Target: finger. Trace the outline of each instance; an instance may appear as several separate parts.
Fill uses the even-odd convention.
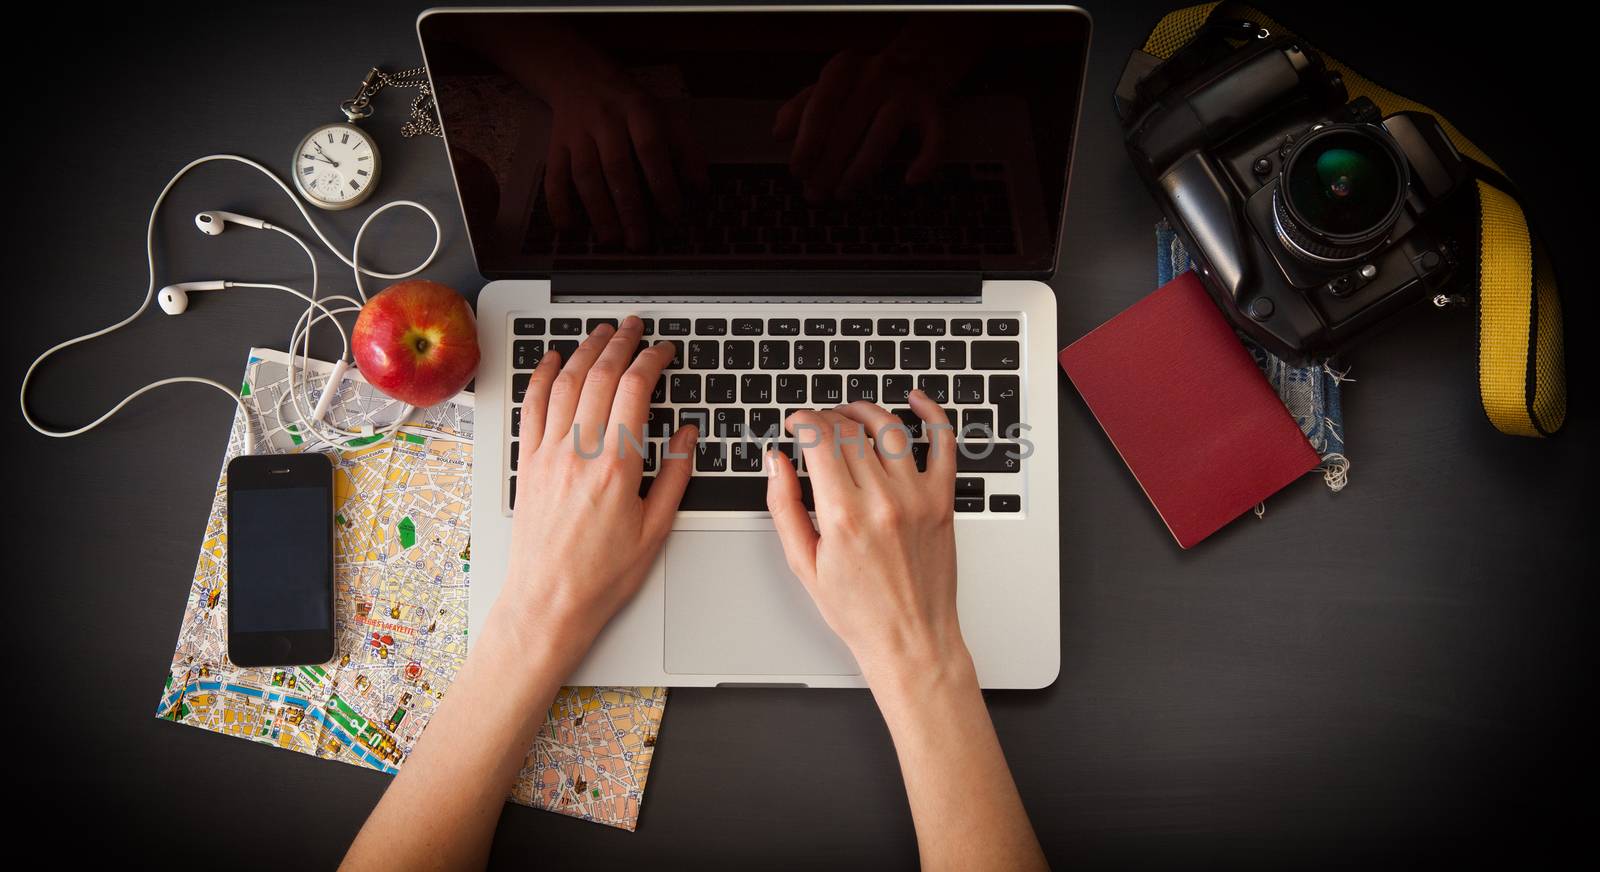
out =
[[[854,480],[838,449],[831,425],[823,413],[812,410],[802,410],[790,416],[786,424],[797,440],[797,447],[802,453],[815,492],[819,514],[826,514],[825,505],[840,506],[847,500],[853,499],[856,489]]]
[[[628,125],[634,148],[657,206],[670,218],[678,218],[682,212],[682,198],[671,159],[669,143],[655,115],[646,109],[629,113]]]
[[[560,369],[560,354],[552,350],[542,356],[531,377],[523,402],[519,430],[522,458],[527,459],[540,446],[545,429],[550,391]]]
[[[630,315],[623,320],[616,331],[609,339],[585,376],[573,426],[578,432],[580,448],[593,436],[596,440],[609,427],[611,411],[622,375],[628,369],[642,332],[642,321],[636,316]]]
[[[910,395],[910,405],[923,422],[923,431],[927,435],[929,444],[928,449],[927,473],[937,479],[949,479],[952,489],[955,473],[955,435],[948,416],[942,407],[920,390],[913,390]]]
[[[825,65],[801,118],[790,163],[794,175],[803,178],[808,177],[821,157],[836,116],[842,110],[857,77],[855,73],[861,62],[857,52],[847,51],[837,55]]]
[[[857,401],[838,408],[840,414],[860,424],[874,440],[882,468],[888,475],[899,477],[916,475],[917,471],[911,451],[910,432],[898,416],[875,404],[864,401]]]
[[[921,184],[931,178],[942,157],[946,133],[943,113],[935,101],[928,99],[922,105],[918,118],[920,142],[919,151],[908,168],[905,179],[907,184]]]
[[[646,540],[657,547],[670,531],[685,489],[692,473],[692,461],[698,436],[698,427],[692,423],[677,429],[668,443],[659,472],[644,500],[642,531]]]
[[[619,215],[626,247],[634,251],[643,250],[648,238],[648,218],[634,162],[630,138],[626,127],[619,123],[608,123],[601,132],[598,141],[602,166],[610,195]]]
[[[780,109],[775,118],[771,134],[776,141],[790,141],[796,136],[804,110],[814,90],[815,85],[808,85],[785,103]]]
[[[816,548],[819,537],[815,527],[802,502],[800,484],[797,473],[790,461],[780,451],[767,450],[765,460],[768,472],[767,505],[785,553],[786,561],[794,574],[809,587],[815,577]]]
[[[615,331],[608,325],[602,324],[591,333],[564,364],[554,380],[550,393],[544,433],[544,438],[565,438],[571,427],[589,369],[604,348]]]
[[[545,175],[545,192],[547,205],[553,224],[559,229],[565,230],[571,227],[575,219],[572,200],[570,155],[563,145],[553,144],[550,153]]]
[[[879,489],[886,480],[886,474],[876,451],[868,445],[868,432],[860,423],[841,413],[844,407],[840,406],[823,414],[833,426],[838,436],[839,451],[858,487],[864,489]]]
[[[899,109],[885,105],[875,116],[854,158],[840,177],[838,188],[841,195],[853,193],[869,181],[882,165],[899,139],[905,123],[904,117]]]
[[[675,346],[663,340],[638,355],[621,378],[609,416],[608,430],[613,434],[613,442],[619,446],[643,443],[646,438],[646,423],[652,393],[666,366],[670,364],[675,355]],[[630,453],[637,454],[637,448],[629,448]]]
[[[618,243],[622,237],[621,225],[607,187],[599,154],[594,143],[586,140],[573,147],[571,155],[573,180],[597,235],[605,243]]]

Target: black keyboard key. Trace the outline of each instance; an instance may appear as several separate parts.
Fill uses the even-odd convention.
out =
[[[775,370],[788,369],[790,365],[789,361],[790,343],[786,340],[763,340],[758,344],[757,351],[758,366],[764,370]]]
[[[995,430],[994,415],[992,410],[986,408],[962,410],[961,432],[962,438],[974,439],[995,438],[1000,434]]]
[[[510,467],[512,471],[516,471],[518,467],[519,457],[519,442],[515,440],[510,443]]]
[[[572,318],[559,318],[550,320],[550,334],[555,335],[578,335],[582,333],[582,323],[580,319]]]
[[[758,318],[738,318],[732,320],[732,334],[739,336],[760,336],[763,332],[763,321]]]
[[[660,333],[664,336],[685,336],[690,334],[690,321],[686,318],[663,318],[660,322]]]
[[[651,318],[641,318],[641,323],[642,327],[641,331],[642,335],[647,336],[653,335],[655,331],[655,319]]]
[[[515,373],[513,376],[513,401],[517,403],[522,403],[525,397],[528,385],[531,379],[531,373]]]
[[[878,377],[874,375],[865,375],[857,374],[846,377],[846,402],[866,401],[874,403],[878,403]]]
[[[602,324],[606,324],[615,329],[618,325],[618,319],[614,318],[589,318],[586,323],[586,333],[593,333],[596,328]]]
[[[695,451],[695,469],[699,472],[723,472],[728,468],[723,443],[713,440],[702,439],[697,443]]]
[[[979,319],[955,319],[951,321],[951,336],[981,336],[983,332],[983,322]]]
[[[669,437],[673,429],[673,413],[671,409],[663,408],[651,408],[648,412],[645,428],[647,435],[651,437]]]
[[[544,344],[542,340],[530,340],[514,340],[513,345],[513,365],[515,369],[532,369],[536,367],[543,354]]]
[[[794,374],[780,374],[775,377],[775,401],[782,405],[801,404],[806,403],[806,376]]]
[[[923,370],[931,367],[931,343],[925,340],[918,341],[901,341],[900,346],[900,369]]]
[[[1021,446],[1014,442],[972,442],[968,441],[959,443],[956,451],[957,473],[1017,473],[1021,471]]]
[[[711,374],[706,376],[705,391],[705,401],[712,404],[725,405],[737,402],[737,376],[732,374]]]
[[[798,319],[769,319],[767,323],[767,330],[770,335],[777,336],[795,336],[800,334],[800,323]]]
[[[902,404],[909,402],[909,394],[914,386],[913,376],[901,374],[883,376],[883,386],[881,403]]]
[[[941,370],[957,370],[966,368],[966,343],[958,341],[940,341],[935,344],[934,357],[935,367]]]
[[[910,322],[906,319],[878,319],[877,324],[877,331],[879,335],[888,336],[904,336],[910,334]]]
[[[680,511],[766,511],[766,481],[764,476],[741,475],[737,476],[691,477],[679,506]],[[814,510],[815,504],[810,479],[803,476],[800,480],[802,502],[808,510]],[[654,480],[646,477],[645,482]]]
[[[921,336],[944,336],[946,331],[946,325],[943,319],[916,319],[914,325],[915,334]]]
[[[984,480],[980,478],[957,477],[955,492],[957,497],[964,496],[981,498],[984,494]]]
[[[716,318],[702,318],[694,320],[694,327],[696,335],[711,336],[717,336],[726,335],[728,328],[728,323],[726,319]]]
[[[793,365],[795,369],[805,370],[825,369],[826,361],[826,343],[822,341],[806,340],[794,341],[794,352]]]
[[[538,336],[545,334],[545,318],[516,318],[513,323],[515,335],[524,336]]]
[[[740,376],[740,402],[747,405],[773,403],[772,392],[772,376],[765,374],[749,374]]]
[[[998,513],[1016,513],[1021,511],[1020,495],[993,494],[989,498],[989,505],[990,511]]]
[[[844,319],[842,323],[842,335],[851,336],[863,336],[872,335],[873,329],[873,324],[871,319]]]
[[[695,403],[704,402],[701,376],[697,374],[685,373],[673,373],[670,378],[671,383],[670,390],[671,401],[676,404]]]
[[[907,408],[893,408],[889,410],[900,419],[912,438],[921,437],[923,422],[914,410]]]
[[[831,369],[840,370],[853,370],[861,367],[861,342],[854,340],[836,340],[829,343],[829,364]]]
[[[731,444],[729,454],[729,470],[733,472],[751,473],[760,472],[762,467],[763,451],[762,447],[756,443],[740,441]]]
[[[675,339],[671,340],[664,340],[672,345],[674,349],[674,356],[671,362],[668,364],[667,369],[683,369],[685,366],[685,354],[686,356],[685,344],[684,340]]]
[[[691,424],[696,426],[698,433],[698,438],[703,441],[710,436],[710,411],[702,407],[687,407],[679,410],[679,428],[685,427]]]
[[[689,368],[699,370],[719,368],[719,361],[720,343],[716,340],[704,339],[689,340],[687,354],[687,363]]]
[[[959,513],[982,512],[984,507],[984,500],[980,497],[958,496],[955,497],[955,511]]]
[[[1016,319],[988,319],[987,324],[987,333],[992,336],[1017,336],[1020,332],[1020,322]]]
[[[512,408],[511,427],[511,436],[516,437],[520,435],[520,426],[522,414],[522,408],[520,406]]]
[[[751,340],[728,340],[724,343],[723,360],[723,368],[730,370],[746,370],[754,368],[755,362],[755,342]]]
[[[894,368],[897,364],[896,353],[896,344],[893,340],[883,341],[866,341],[865,367],[870,370],[881,370]]]
[[[642,472],[647,473],[656,472],[658,465],[658,448],[656,443],[650,442],[645,445],[645,452],[642,459]],[[626,442],[627,446],[626,450],[630,452],[634,451],[636,447]]]
[[[837,334],[838,324],[834,319],[806,319],[804,323],[805,332],[806,336],[831,336]]]
[[[749,410],[747,433],[751,439],[783,439],[782,418],[777,408],[753,408]]]
[[[918,389],[930,397],[934,401],[943,405],[949,403],[949,378],[944,375],[920,375],[918,379]]]
[[[664,375],[658,378],[650,397],[650,403],[658,405],[666,402],[666,379]]]
[[[997,412],[996,435],[1013,439],[1017,434],[1012,432],[1012,427],[1020,423],[1020,377],[1013,375],[995,375],[989,377],[989,391],[990,401],[995,404]]]
[[[843,377],[838,375],[819,375],[812,376],[812,402],[820,406],[831,406],[843,404]]]
[[[720,408],[713,411],[712,415],[714,435],[720,438],[743,438],[744,432],[744,420],[745,414],[743,408]]]
[[[570,360],[578,348],[581,343],[577,340],[552,340],[549,344],[549,350],[560,355],[561,362],[563,365]]]
[[[984,402],[984,381],[982,375],[955,375],[953,379],[953,401],[958,404],[975,404]]]
[[[973,341],[971,345],[972,369],[1004,370],[1017,370],[1020,365],[1020,344],[1015,341]]]

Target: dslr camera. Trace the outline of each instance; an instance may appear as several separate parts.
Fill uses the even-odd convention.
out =
[[[1368,98],[1350,100],[1342,76],[1293,36],[1276,37],[1250,22],[1214,22],[1165,61],[1136,50],[1117,89],[1116,103],[1134,164],[1201,269],[1204,284],[1238,330],[1295,366],[1329,356],[1411,304],[1438,295],[1456,271],[1456,238],[1468,239],[1460,201],[1469,168],[1432,115],[1402,111],[1383,118]]]

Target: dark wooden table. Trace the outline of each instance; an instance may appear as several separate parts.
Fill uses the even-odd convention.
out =
[[[1057,866],[1303,866],[1382,858],[1552,851],[1593,819],[1592,748],[1578,743],[1591,670],[1594,415],[1591,388],[1575,384],[1569,432],[1542,442],[1498,435],[1477,406],[1472,317],[1421,312],[1351,355],[1356,380],[1344,390],[1352,485],[1337,496],[1309,477],[1188,554],[1178,550],[1068,383],[1061,378],[1063,668],[1045,691],[989,695],[995,723],[1046,851]],[[151,717],[177,630],[232,408],[212,391],[180,387],[140,401],[99,433],[68,442],[37,437],[7,412],[6,747],[23,828],[68,857],[85,852],[181,864],[325,868],[335,863],[388,782],[386,776],[163,723]],[[34,10],[10,29],[7,384],[44,346],[126,316],[144,293],[143,228],[153,196],[183,162],[209,152],[238,151],[280,167],[300,135],[335,112],[370,64],[407,68],[420,58],[407,4],[310,4],[219,4],[119,18],[85,7]],[[518,806],[506,808],[493,856],[503,866],[909,867],[916,862],[913,831],[887,734],[865,692],[675,690],[634,835]],[[1336,13],[1294,22],[1350,64],[1447,113],[1525,185],[1564,280],[1575,379],[1588,342],[1594,148],[1573,132],[1587,79],[1553,30],[1482,19],[1453,36],[1427,11],[1363,13],[1341,3]],[[1077,337],[1152,289],[1155,207],[1127,165],[1109,103],[1116,75],[1164,3],[1097,3],[1091,71],[1058,276],[1061,341]],[[299,305],[271,291],[201,297],[182,319],[149,314],[124,331],[53,360],[40,374],[31,404],[47,422],[82,422],[150,379],[189,372],[235,382],[249,345],[282,347]],[[303,256],[283,240],[242,231],[204,239],[190,223],[200,208],[240,209],[300,229],[289,203],[262,179],[237,167],[206,167],[180,183],[159,223],[161,282],[219,277],[304,281]],[[431,276],[474,296],[479,288],[440,141],[398,136],[405,99],[386,95],[372,123],[387,163],[380,199],[415,197],[446,218],[446,249]],[[379,265],[408,266],[426,230],[404,215],[372,235]],[[340,241],[352,238],[358,215],[321,215]],[[324,258],[333,287],[349,281]]]

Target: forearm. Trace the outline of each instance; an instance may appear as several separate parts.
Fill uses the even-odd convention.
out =
[[[1048,868],[1002,753],[969,657],[964,650],[940,664],[924,664],[875,676],[873,692],[892,735],[908,795],[923,869],[992,869],[1015,870]]]
[[[481,868],[486,862],[494,829],[513,782],[562,681],[572,667],[570,651],[584,651],[584,644],[552,638],[521,640],[514,624],[492,618],[482,637],[473,641],[471,652],[424,733],[352,845],[342,865],[345,869],[395,868]]]

